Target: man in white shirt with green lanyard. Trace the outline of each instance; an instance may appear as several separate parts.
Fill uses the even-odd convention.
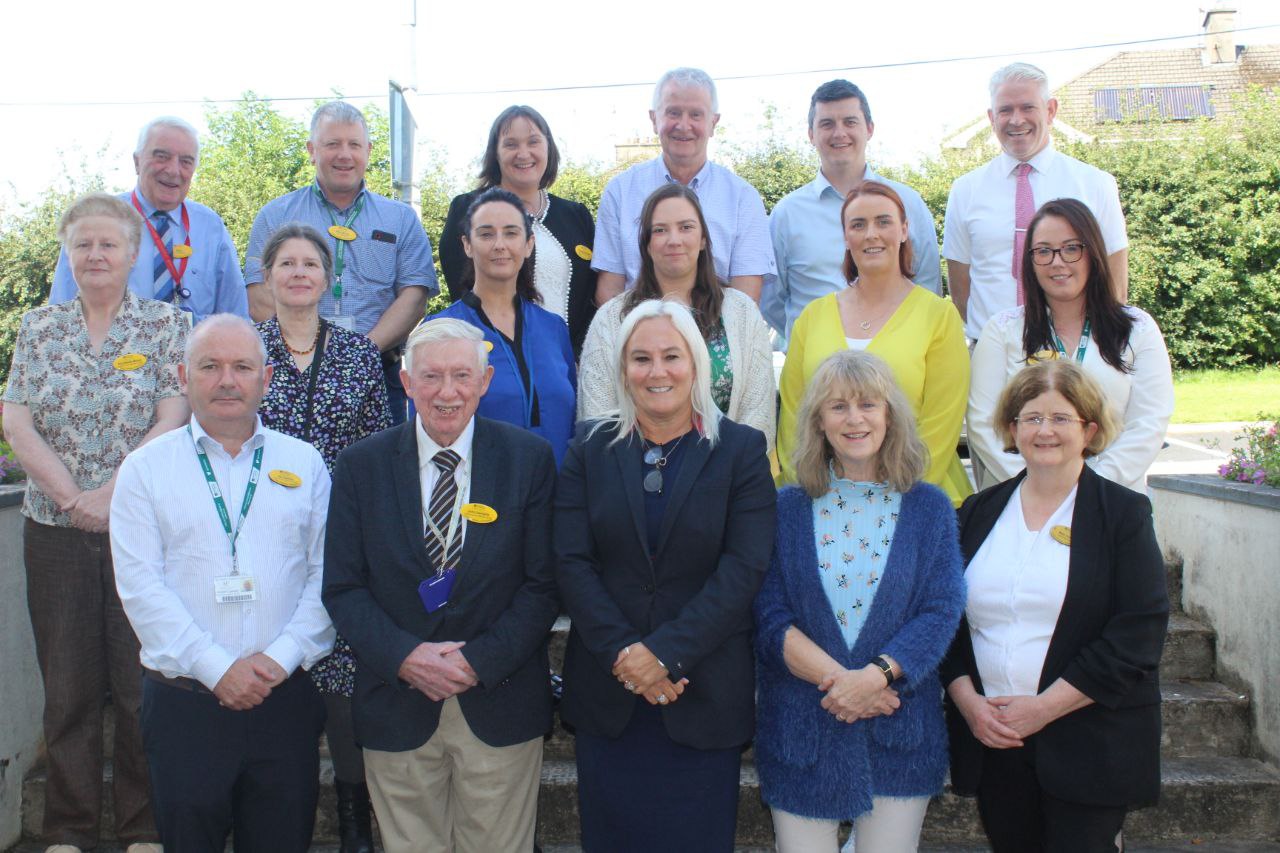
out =
[[[272,376],[260,337],[245,319],[222,313],[206,319],[191,333],[179,377],[194,414],[188,425],[161,436],[128,456],[120,469],[111,509],[111,538],[117,586],[124,609],[140,641],[144,670],[142,733],[153,789],[153,805],[163,846],[170,850],[221,852],[234,825],[237,849],[304,853],[310,844],[318,792],[318,742],[324,719],[324,706],[305,670],[330,652],[335,634],[320,599],[325,518],[331,481],[320,454],[309,444],[263,427],[256,412]]]

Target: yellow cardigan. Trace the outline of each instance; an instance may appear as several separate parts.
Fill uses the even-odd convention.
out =
[[[956,507],[973,491],[956,451],[967,401],[971,365],[960,316],[952,303],[916,286],[866,348],[886,361],[914,411],[920,436],[930,453],[930,462],[923,480],[943,488]],[[795,482],[793,455],[795,447],[797,413],[808,382],[822,361],[834,352],[848,348],[835,293],[811,302],[795,321],[780,382],[781,412],[778,425],[777,452],[781,472],[779,484]]]

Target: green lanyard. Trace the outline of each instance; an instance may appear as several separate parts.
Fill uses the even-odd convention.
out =
[[[1078,363],[1083,364],[1091,335],[1091,326],[1090,322],[1087,318],[1083,325],[1076,353],[1075,359]],[[1063,343],[1057,334],[1053,326],[1051,316],[1050,318],[1050,326],[1053,343],[1059,354],[1065,357],[1067,354]]]
[[[336,246],[334,256],[334,283],[332,291],[336,304],[337,314],[341,315],[341,302],[343,294],[342,278],[345,265],[345,248],[348,241],[335,237]],[[333,206],[328,202],[319,186],[315,184],[315,191],[331,220],[332,226],[340,226],[335,214]],[[341,227],[348,229],[360,214],[364,205],[366,197],[362,192],[351,213]]]
[[[232,575],[238,575],[237,539],[252,503],[260,473],[263,451],[263,447],[257,448],[254,453],[250,475],[246,487],[238,520],[233,531],[228,510],[206,454],[193,436],[193,443],[211,495],[222,525],[230,543],[233,564]],[[190,426],[186,430],[192,434]]]

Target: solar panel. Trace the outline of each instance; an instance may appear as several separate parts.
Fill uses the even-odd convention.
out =
[[[1094,89],[1095,115],[1098,123],[1138,120],[1180,121],[1204,117],[1213,117],[1215,113],[1210,97],[1212,87],[1205,85],[1148,85],[1141,86]]]

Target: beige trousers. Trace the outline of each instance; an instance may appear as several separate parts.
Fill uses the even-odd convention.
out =
[[[841,853],[888,853],[915,853],[930,797],[897,798],[873,797],[873,809],[854,820],[853,832]],[[835,853],[840,849],[838,841],[839,821],[807,818],[774,808],[772,814],[778,853]]]
[[[454,696],[444,701],[438,728],[424,745],[413,751],[393,752],[364,749],[366,776],[386,853],[491,853],[495,851],[524,851],[533,850],[543,742],[541,737],[508,747],[491,747],[473,735]]]

